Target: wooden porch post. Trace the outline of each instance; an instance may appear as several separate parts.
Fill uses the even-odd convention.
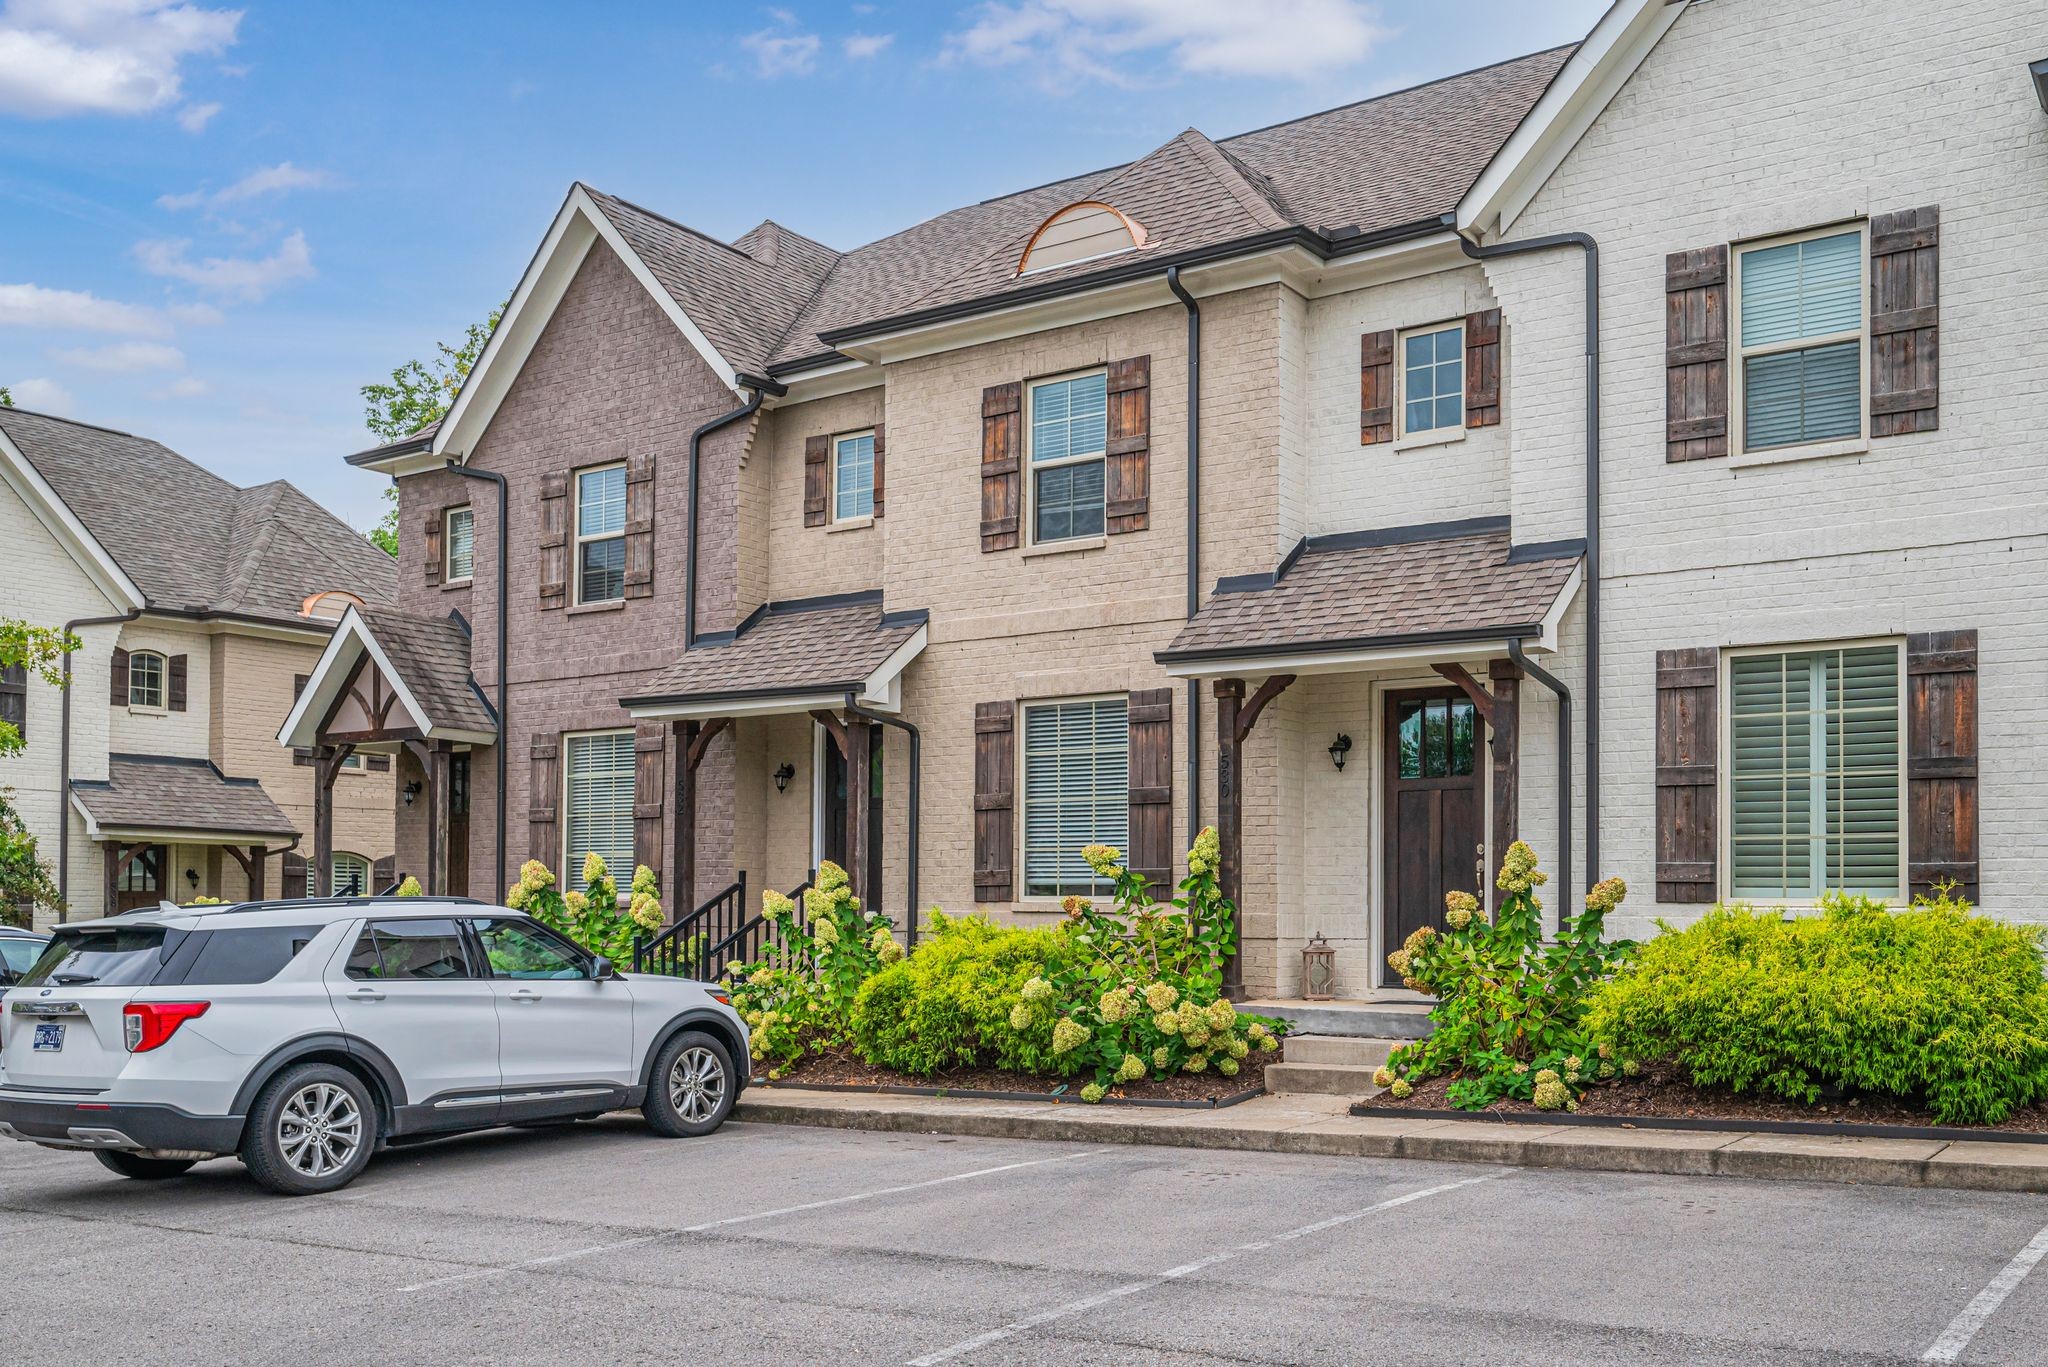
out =
[[[1245,1000],[1241,961],[1243,926],[1240,867],[1242,853],[1240,765],[1243,739],[1237,722],[1246,687],[1242,678],[1217,679],[1212,687],[1217,703],[1218,760],[1217,777],[1219,854],[1218,879],[1222,896],[1231,902],[1240,950],[1225,961],[1223,991],[1232,1002]]]
[[[314,828],[312,856],[308,866],[307,897],[314,898],[329,896],[332,891],[333,821],[333,785],[340,766],[341,749],[331,744],[320,744],[315,750]]]
[[[439,896],[447,891],[450,844],[450,784],[452,760],[452,744],[444,739],[430,742],[428,795],[431,802],[428,857],[429,881],[426,891]]]
[[[102,844],[104,863],[102,915],[114,915],[116,890],[119,872],[125,862],[116,843],[109,841]]]
[[[265,892],[265,861],[266,849],[262,844],[251,845],[247,867],[247,876],[249,901],[263,900]]]
[[[851,891],[867,909],[870,896],[868,859],[869,831],[873,817],[870,798],[870,723],[861,718],[849,716],[845,722],[847,791],[846,834],[847,869]]]
[[[1489,673],[1493,703],[1491,726],[1493,860],[1497,864],[1518,837],[1519,789],[1519,684],[1523,671],[1511,661],[1502,659],[1490,662]],[[1491,888],[1490,903],[1497,910],[1502,896],[1498,888]],[[1494,881],[1490,870],[1484,884],[1489,888]]]
[[[672,924],[695,909],[695,827],[696,823],[695,780],[700,723],[692,720],[674,722],[676,761],[674,780],[675,816],[673,870],[667,903],[667,918]]]

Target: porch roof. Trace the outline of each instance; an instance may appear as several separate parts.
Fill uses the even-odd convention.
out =
[[[1155,659],[1181,676],[1361,666],[1378,657],[1410,656],[1519,639],[1549,646],[1557,621],[1576,590],[1584,546],[1578,542],[1515,546],[1505,517],[1313,537],[1298,544],[1273,573],[1220,581],[1213,597]]]
[[[274,838],[295,838],[301,833],[255,778],[229,778],[209,760],[195,758],[117,753],[111,756],[107,780],[71,780],[71,800],[85,818],[89,839],[98,840],[166,835],[199,843],[262,843]]]
[[[392,729],[412,732],[416,737],[489,744],[496,740],[497,719],[472,678],[470,630],[459,616],[431,617],[352,605],[345,613],[279,733],[279,743],[293,747],[315,746],[366,655],[389,686],[404,716],[393,720]]]
[[[849,692],[864,704],[895,708],[899,675],[927,643],[927,611],[885,612],[880,591],[860,593],[768,604],[755,611],[733,633],[706,637],[637,695],[619,700],[635,718],[688,718],[790,712],[841,705]]]

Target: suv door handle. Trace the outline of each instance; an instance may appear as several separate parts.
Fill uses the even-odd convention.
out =
[[[366,987],[361,987],[353,990],[347,995],[349,1000],[371,1002],[384,1000],[386,995],[382,990]]]
[[[538,992],[531,989],[522,988],[509,993],[509,999],[515,1002],[530,1003],[538,1003],[543,999]]]

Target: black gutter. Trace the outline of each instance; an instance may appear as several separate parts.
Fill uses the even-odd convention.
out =
[[[376,464],[386,460],[430,450],[436,437],[436,431],[400,439],[396,441],[345,456],[344,462],[359,468]]]
[[[1304,656],[1336,653],[1345,651],[1412,646],[1430,646],[1499,641],[1503,639],[1539,637],[1543,631],[1541,623],[1523,623],[1487,627],[1349,638],[1340,640],[1307,642],[1285,641],[1181,651],[1161,651],[1154,654],[1155,661],[1165,665],[1210,663],[1268,656]]]
[[[739,383],[750,390],[750,396],[742,405],[703,424],[692,433],[689,444],[689,478],[686,543],[684,640],[686,651],[696,646],[698,555],[699,495],[701,468],[701,445],[704,438],[755,413],[769,393],[784,394],[786,387],[753,376],[738,375]]]
[[[1599,695],[1600,659],[1600,418],[1599,247],[1593,236],[1578,232],[1551,234],[1514,242],[1479,246],[1461,232],[1457,234],[1462,251],[1472,259],[1483,261],[1568,247],[1578,248],[1584,255],[1585,299],[1585,421],[1586,425],[1584,515],[1586,578],[1588,591],[1585,690],[1586,727],[1585,762],[1586,888],[1599,878],[1600,726]],[[1561,863],[1563,883],[1571,884],[1570,866]],[[1455,226],[1447,215],[1445,226]]]
[[[1509,659],[1556,695],[1558,707],[1557,801],[1558,825],[1557,848],[1561,882],[1569,886],[1571,861],[1571,697],[1569,689],[1558,679],[1528,659],[1519,640],[1511,638],[1508,643]],[[1558,911],[1560,928],[1570,912],[1568,903],[1561,903]]]
[[[71,736],[73,652],[68,650],[63,653],[60,713],[60,730],[58,888],[60,905],[58,918],[60,925],[68,921],[68,892]],[[145,609],[139,608],[120,615],[75,618],[63,624],[59,631],[67,639],[80,628],[126,624],[142,616]]]
[[[845,695],[844,707],[849,714],[903,730],[909,739],[911,765],[909,779],[908,848],[906,867],[906,939],[910,947],[917,946],[919,925],[918,913],[921,788],[921,733],[915,725],[903,719],[865,709],[857,703],[855,692],[850,688]],[[879,899],[880,889],[873,889],[870,898]]]
[[[1166,284],[1184,306],[1187,315],[1186,500],[1186,618],[1191,621],[1198,612],[1200,601],[1200,417],[1201,375],[1200,368],[1201,314],[1197,301],[1181,282],[1179,265],[1171,265],[1166,272]],[[1190,678],[1187,683],[1188,734],[1186,763],[1189,847],[1195,845],[1201,830],[1200,801],[1200,681]]]
[[[508,483],[503,473],[473,469],[451,458],[444,467],[462,477],[495,485],[498,497],[496,551],[497,588],[496,603],[496,719],[498,731],[495,761],[494,821],[495,825],[497,887],[510,886],[507,861],[507,798],[509,733],[507,728],[509,659],[508,652],[509,582]]]

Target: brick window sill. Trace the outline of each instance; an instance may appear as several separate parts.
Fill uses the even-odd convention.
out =
[[[1103,549],[1106,545],[1106,536],[1099,535],[1093,537],[1077,538],[1033,545],[1024,548],[1020,554],[1026,559],[1065,554],[1079,553]]]
[[[857,531],[869,528],[875,524],[871,515],[857,518],[851,518],[831,523],[828,527],[828,534]]]
[[[1740,453],[1729,457],[1729,469],[1741,469],[1764,465],[1781,464],[1846,456],[1858,456],[1868,454],[1871,446],[1867,438],[1858,437],[1844,440]]]

